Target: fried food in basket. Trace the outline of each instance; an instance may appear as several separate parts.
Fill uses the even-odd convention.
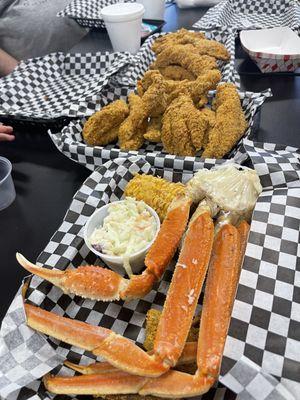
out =
[[[202,74],[208,71],[213,69],[217,69],[216,58],[205,55],[196,54],[192,45],[175,45],[175,46],[167,48],[160,53],[157,57],[156,61],[152,64],[151,69],[158,69],[166,67],[170,65],[178,65],[186,69],[190,72],[197,77]]]
[[[162,178],[156,177],[149,175],[141,175],[137,174],[134,178],[130,180],[125,189],[124,195],[128,197],[132,197],[138,200],[142,200],[156,211],[162,221],[165,217],[169,206],[174,198],[175,198],[179,195],[185,194],[186,188],[182,183],[176,183],[170,182]]]
[[[198,151],[202,149],[202,144],[205,133],[208,127],[207,121],[203,113],[200,112],[195,106],[190,96],[185,94],[181,94],[170,104],[165,113],[162,122],[162,130],[161,135],[164,148],[168,153],[183,156],[195,156]]]
[[[92,115],[85,124],[82,132],[84,141],[89,145],[96,146],[103,146],[112,142],[116,141],[118,137],[118,130],[119,126],[125,119],[129,114],[129,109],[126,103],[122,100],[117,100],[108,105],[104,107],[99,111]]]
[[[217,70],[211,70],[198,77],[195,81],[191,82],[186,80],[182,81],[166,80],[164,81],[165,85],[164,86],[166,94],[166,101],[167,105],[171,103],[180,93],[188,93],[191,95],[194,102],[198,107],[202,107],[203,105],[207,103],[207,95],[209,91],[216,89],[218,83],[221,79],[221,73]],[[153,84],[158,77],[162,77],[158,70],[150,70],[145,73],[142,79],[138,81],[137,86],[138,93],[143,99],[149,89]]]
[[[164,79],[161,74],[152,74],[152,82],[144,93],[142,97],[144,110],[147,117],[157,117],[162,114],[163,114],[165,110],[167,105],[166,84]]]
[[[176,32],[170,33],[160,37],[156,40],[152,46],[152,50],[157,54],[161,53],[165,48],[179,44],[192,44],[204,39],[205,39],[205,34],[201,32],[193,32],[189,31],[183,28]]]
[[[128,97],[129,107],[129,115],[124,122],[120,125],[119,130],[119,145],[122,150],[137,150],[143,145],[144,141],[144,135],[146,131],[147,127],[147,118],[143,104],[142,99],[137,95],[131,92]]]
[[[154,341],[157,331],[157,329],[161,315],[161,311],[155,309],[151,309],[147,312],[146,319],[146,330],[145,339],[143,345],[146,350],[149,351],[153,350]],[[199,318],[195,318],[190,330],[187,338],[187,342],[197,342],[198,338],[199,330],[198,325],[199,327]]]
[[[194,81],[196,78],[196,76],[185,68],[182,67],[178,65],[168,65],[170,66],[160,68],[160,72],[165,79],[173,80],[178,81],[188,80],[189,81]]]
[[[162,115],[159,115],[161,116],[151,118],[148,123],[147,131],[146,132],[144,136],[145,140],[148,140],[149,142],[160,143],[161,141],[162,118]]]
[[[216,118],[214,127],[211,130],[209,134],[208,141],[202,156],[209,158],[221,158],[228,153],[241,138],[243,136],[248,125],[241,105],[240,97],[234,84],[228,83],[226,84],[218,85],[214,106],[216,109]]]

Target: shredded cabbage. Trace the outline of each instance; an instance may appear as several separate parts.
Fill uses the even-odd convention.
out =
[[[146,207],[146,204],[142,201],[137,201],[133,198],[127,197],[124,201],[111,203],[108,208],[108,215],[104,218],[102,227],[96,228],[90,238],[90,243],[96,250],[108,255],[117,256],[122,256],[124,260],[129,259],[130,256],[145,248],[154,238],[157,228],[155,219]],[[128,261],[124,263],[128,266]]]

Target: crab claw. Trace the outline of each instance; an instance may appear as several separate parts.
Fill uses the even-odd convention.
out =
[[[86,298],[99,301],[130,300],[143,297],[151,291],[153,284],[161,278],[165,270],[171,261],[175,253],[188,223],[191,200],[185,196],[181,196],[175,198],[169,207],[166,217],[163,222],[156,238],[154,242],[150,248],[145,260],[146,270],[140,275],[132,275],[130,280],[126,279],[109,269],[97,266],[81,266],[75,269],[70,269],[63,271],[44,268],[33,264],[22,255],[17,252],[16,257],[21,266],[31,273],[36,275],[50,282],[61,289],[64,293],[74,294]]]
[[[126,284],[126,280],[116,273],[108,269],[95,266],[82,266],[75,269],[71,269],[64,271],[49,269],[37,266],[32,263],[19,253],[17,253],[16,256],[18,262],[28,271],[48,281],[63,290],[64,293],[74,293],[82,297],[97,300],[108,301],[119,300],[119,294],[124,288]],[[101,292],[101,298],[99,295]]]

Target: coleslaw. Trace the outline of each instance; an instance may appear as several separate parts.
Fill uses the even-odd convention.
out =
[[[142,250],[154,239],[157,229],[157,225],[154,217],[147,208],[146,204],[142,201],[137,201],[133,198],[127,197],[124,201],[111,203],[108,208],[108,215],[104,218],[102,226],[95,229],[90,238],[90,243],[94,249],[104,254],[123,257],[124,261],[124,268],[128,270],[125,265],[129,265],[128,261],[130,256]]]

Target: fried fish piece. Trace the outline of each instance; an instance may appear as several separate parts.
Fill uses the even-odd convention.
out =
[[[205,107],[200,110],[200,111],[203,117],[206,121],[207,125],[207,127],[204,134],[202,144],[202,148],[205,149],[208,143],[210,133],[214,126],[216,121],[216,115],[214,111],[209,108]]]
[[[197,31],[191,32],[184,28],[182,28],[176,32],[170,33],[160,37],[156,40],[152,46],[152,50],[157,54],[161,53],[165,48],[179,44],[192,44],[197,43],[205,38],[205,34],[201,32],[195,32]]]
[[[189,45],[175,45],[164,50],[157,56],[156,61],[151,65],[150,69],[158,69],[158,70],[162,67],[166,67],[170,65],[178,65],[186,69],[190,72],[197,77],[202,74],[208,71],[213,69],[217,69],[216,58],[205,55],[200,55],[195,53],[193,46]]]
[[[170,66],[160,68],[160,72],[165,79],[180,81],[184,80],[193,81],[196,79],[196,76],[185,68],[182,67],[178,65],[168,65]]]
[[[221,72],[215,69],[207,72],[198,77],[195,81],[191,82],[187,80],[182,81],[168,80],[164,80],[165,84],[164,88],[166,92],[167,97],[166,98],[167,106],[181,93],[187,93],[191,95],[195,104],[199,107],[203,106],[207,101],[207,95],[208,91],[216,89],[218,83],[221,79]],[[152,84],[155,79],[159,76],[161,77],[160,71],[156,70],[150,70],[145,73],[142,79],[138,81],[138,93],[142,98],[146,92]]]
[[[248,126],[241,104],[240,97],[234,84],[226,83],[218,86],[214,106],[216,110],[216,119],[215,124],[209,135],[208,143],[203,153],[203,157],[212,158],[221,158],[226,155],[241,138]]]
[[[203,138],[208,127],[207,122],[203,115],[195,106],[190,95],[180,93],[178,97],[174,99],[167,109],[163,117],[162,124],[162,141],[164,148],[169,154],[173,154],[181,156],[196,156],[196,154],[202,147]]]
[[[144,136],[145,139],[151,142],[158,143],[162,142],[161,141],[161,137],[162,119],[162,115],[159,115],[161,116],[151,118],[148,123],[147,131],[146,132]]]
[[[168,34],[157,39],[152,46],[152,50],[158,55],[168,48],[172,47],[176,45],[189,45],[194,47],[194,52],[200,55],[208,55],[220,60],[227,61],[229,60],[230,56],[229,52],[223,44],[217,41],[207,39],[203,33],[197,32],[190,32],[184,29],[174,33]]]
[[[166,88],[166,84],[164,79],[161,74],[156,74],[152,76],[152,82],[145,92],[143,93],[142,97],[142,101],[146,117],[157,117],[162,114],[163,114],[166,108],[167,104]]]
[[[216,89],[217,85],[221,79],[221,75],[220,71],[216,70],[210,70],[200,76],[193,82],[186,81],[178,82],[170,80],[166,81],[166,88],[168,96],[168,104],[177,97],[179,93],[186,93],[188,92],[191,96],[195,105],[199,108],[203,107],[207,102],[207,95],[210,90]]]
[[[129,114],[129,109],[126,103],[122,100],[117,100],[104,107],[99,111],[93,114],[84,125],[82,133],[84,141],[89,145],[94,146],[102,146],[108,144],[117,140],[118,136],[118,127],[125,119]]]
[[[120,124],[118,137],[119,139],[119,145],[122,150],[137,150],[143,145],[144,141],[144,135],[146,131],[148,122],[143,103],[142,98],[137,95],[131,92],[128,97],[129,107],[129,115],[121,125]]]

